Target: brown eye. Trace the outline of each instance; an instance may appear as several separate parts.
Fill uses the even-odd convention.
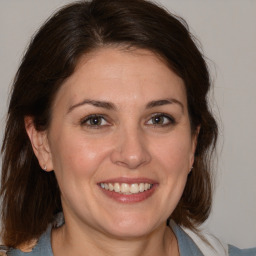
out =
[[[91,126],[92,125],[101,125],[102,121],[102,118],[97,116],[96,116],[94,117],[93,117],[88,120]]]
[[[81,121],[81,125],[92,126],[90,127],[104,126],[108,124],[106,120],[105,120],[103,116],[97,115],[92,115],[87,117]]]
[[[156,116],[152,118],[152,123],[155,124],[164,124],[165,120],[165,117],[163,116]]]
[[[171,116],[164,114],[155,114],[155,115],[151,117],[151,118],[147,123],[147,124],[156,126],[160,125],[158,126],[166,126],[174,124],[175,122],[174,118],[171,117]]]

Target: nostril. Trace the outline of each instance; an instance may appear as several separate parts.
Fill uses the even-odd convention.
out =
[[[132,129],[127,130],[127,129],[121,133],[121,131],[118,138],[116,138],[116,143],[113,148],[113,150],[111,154],[111,161],[116,164],[130,169],[135,169],[142,165],[146,164],[146,163],[150,162],[151,158],[150,153],[145,144],[143,138],[143,134],[138,134],[138,130]]]
[[[132,154],[125,154],[122,152],[114,152],[112,155],[112,162],[120,166],[122,166],[131,169],[135,169],[142,165],[146,164],[146,163],[150,162],[150,155],[147,153],[142,154],[138,155]]]

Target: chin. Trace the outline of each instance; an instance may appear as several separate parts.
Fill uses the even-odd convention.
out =
[[[148,228],[143,228],[143,227],[140,229],[136,227],[136,229],[133,227],[129,227],[131,228],[125,228],[121,230],[119,229],[113,229],[109,232],[107,233],[111,235],[109,236],[115,237],[122,240],[130,240],[146,236],[151,233],[151,230]]]
[[[128,218],[116,218],[112,225],[109,227],[107,227],[107,233],[108,233],[112,236],[118,237],[120,239],[131,239],[145,236],[149,234],[159,227],[162,223],[157,224],[156,221],[150,221],[150,219],[144,216],[137,217],[137,218],[130,216],[126,217]]]

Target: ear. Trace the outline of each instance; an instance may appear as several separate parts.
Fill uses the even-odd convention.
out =
[[[52,156],[51,153],[49,145],[46,131],[38,131],[35,127],[33,119],[31,116],[26,116],[24,120],[25,126],[26,131],[30,140],[34,153],[35,154],[42,169],[46,171],[50,171],[53,170]]]
[[[196,129],[192,135],[192,151],[191,149],[192,154],[190,159],[190,163],[191,169],[193,168],[194,158],[197,145],[198,137],[198,136],[200,132],[201,127],[199,124]]]

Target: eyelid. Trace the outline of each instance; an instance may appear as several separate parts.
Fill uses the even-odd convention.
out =
[[[155,126],[159,126],[161,127],[168,126],[176,124],[176,120],[175,119],[172,115],[164,113],[155,113],[153,114],[152,114],[148,121],[145,123],[147,123],[155,117],[163,117],[168,119],[170,121],[166,124],[151,124],[149,125]]]
[[[89,128],[92,128],[97,129],[102,128],[106,126],[109,126],[110,125],[108,120],[107,119],[105,115],[99,114],[92,114],[90,115],[89,115],[85,117],[84,117],[80,120],[80,124],[81,126],[85,126]],[[91,119],[93,118],[101,118],[108,124],[98,125],[86,124],[86,122],[87,122]]]
[[[111,124],[108,117],[107,117],[103,114],[90,114],[80,119],[80,125],[86,127],[86,128],[90,128],[97,129],[104,128],[111,125]],[[146,122],[146,125],[157,127],[166,127],[171,126],[176,124],[176,120],[172,115],[160,112],[161,113],[153,113],[150,117]],[[104,120],[106,122],[103,124],[88,124],[86,123],[92,119],[93,118],[100,118]],[[152,120],[155,117],[160,117],[165,118],[168,120],[167,123],[162,123],[164,124],[158,123],[153,123]],[[151,125],[150,123],[151,121]]]

